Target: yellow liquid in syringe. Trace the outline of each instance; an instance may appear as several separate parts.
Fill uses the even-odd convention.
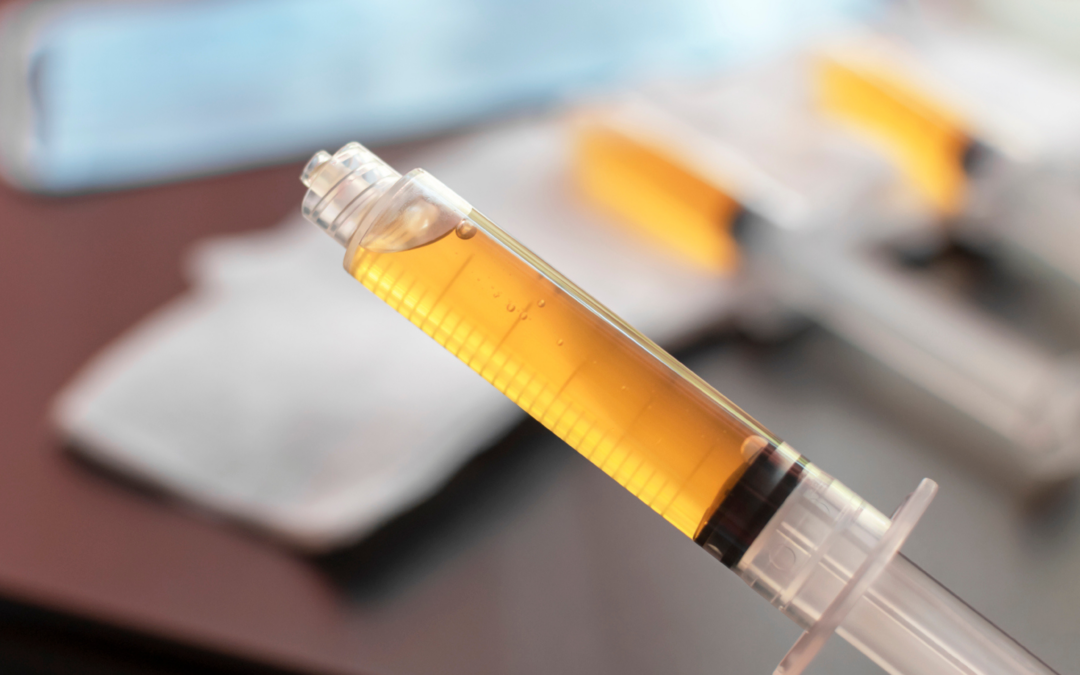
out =
[[[402,252],[378,253],[358,248],[346,267],[360,282],[490,382],[504,394],[691,538],[744,469],[743,445],[779,444],[767,431],[703,381],[525,249],[475,211],[455,231],[430,244]]]

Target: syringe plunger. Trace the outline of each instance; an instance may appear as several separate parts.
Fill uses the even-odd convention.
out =
[[[777,675],[796,675],[804,669],[834,630],[887,671],[896,675],[926,674],[969,675],[1018,675],[1022,673],[1054,673],[1051,669],[898,552],[936,492],[937,485],[925,479],[890,519],[813,464],[804,462],[785,444],[776,450],[773,464],[799,467],[799,481],[780,507],[732,569],[755,590],[807,631],[776,670]]]

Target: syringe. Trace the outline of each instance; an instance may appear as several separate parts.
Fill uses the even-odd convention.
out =
[[[359,281],[724,564],[807,631],[779,666],[778,672],[801,673],[834,629],[891,673],[1049,673],[1054,672],[897,552],[937,488],[926,479],[890,520],[787,445],[660,348],[586,294],[422,169],[401,176],[360,144],[351,143],[332,156],[320,151],[305,168],[303,214],[347,248],[344,267]]]
[[[1004,254],[1080,287],[1080,240],[1075,223],[1080,206],[1075,187],[1080,164],[1080,139],[1075,120],[1080,111],[1080,82],[1070,70],[993,36],[927,24],[907,38],[867,32],[823,50],[817,57],[814,78],[815,95],[824,113],[849,128],[890,157],[949,227],[953,238],[977,244],[998,243]]]

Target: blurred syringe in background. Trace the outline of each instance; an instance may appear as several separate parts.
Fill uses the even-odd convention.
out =
[[[976,248],[992,247],[1027,270],[1066,280],[1080,294],[1080,150],[1080,72],[1028,47],[985,34],[923,23],[914,30],[894,33],[864,31],[823,48],[814,60],[812,80],[815,98],[822,112],[854,132],[892,161],[933,211],[950,238]]]

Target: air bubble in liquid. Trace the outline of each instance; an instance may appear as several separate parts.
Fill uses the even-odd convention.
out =
[[[477,233],[477,227],[467,220],[461,220],[455,229],[456,235],[461,239],[470,239]]]

